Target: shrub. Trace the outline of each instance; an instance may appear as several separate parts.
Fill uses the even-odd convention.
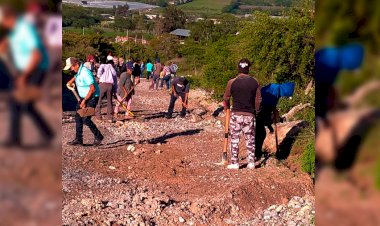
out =
[[[310,141],[306,146],[304,151],[301,157],[301,164],[302,170],[310,174],[311,175],[313,175],[315,171],[315,151],[314,142],[312,141]]]

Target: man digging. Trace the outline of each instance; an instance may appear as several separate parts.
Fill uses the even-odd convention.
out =
[[[98,101],[100,92],[97,84],[90,70],[85,67],[81,64],[77,58],[71,57],[66,60],[66,65],[64,70],[70,70],[76,74],[67,84],[67,86],[72,87],[74,82],[75,82],[78,92],[80,99],[77,104],[77,110],[87,107],[85,106],[95,108]],[[66,144],[71,145],[83,145],[83,124],[87,125],[90,129],[93,134],[94,134],[95,138],[93,145],[96,146],[101,144],[101,142],[104,138],[103,136],[89,116],[81,117],[77,112],[75,116],[76,128],[76,136],[74,140]]]
[[[173,80],[172,87],[172,92],[169,106],[168,111],[166,118],[170,119],[172,116],[176,100],[180,97],[182,101],[182,109],[180,115],[181,118],[185,118],[187,110],[188,106],[187,107],[188,101],[188,97],[190,86],[189,82],[188,81],[185,77],[181,76],[182,77],[177,77]]]
[[[231,153],[231,164],[226,167],[229,169],[240,169],[239,160],[239,152],[240,134],[243,133],[246,142],[246,146],[248,153],[248,163],[247,168],[251,169],[255,168],[255,116],[256,98],[260,96],[259,87],[259,82],[254,78],[249,75],[249,68],[251,64],[248,59],[241,59],[238,64],[238,76],[228,81],[224,96],[224,103],[226,115],[230,115],[226,112],[230,111],[230,99],[233,98],[230,122],[230,131],[231,143],[230,147]]]

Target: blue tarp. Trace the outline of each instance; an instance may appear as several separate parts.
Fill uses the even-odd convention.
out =
[[[280,97],[289,97],[293,95],[295,87],[295,83],[291,82],[286,82],[288,83],[278,84],[268,84],[268,85],[261,88],[261,90],[262,104],[268,106],[276,106],[278,101]]]
[[[315,54],[315,78],[317,83],[322,83],[333,84],[340,70],[354,70],[360,67],[362,63],[364,56],[364,49],[362,45],[353,43],[355,44],[348,44],[344,46],[340,47],[328,47],[318,50]]]

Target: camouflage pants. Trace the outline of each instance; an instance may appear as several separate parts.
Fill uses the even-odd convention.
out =
[[[230,121],[230,135],[231,139],[230,144],[231,142],[230,148],[232,155],[231,161],[233,164],[238,162],[239,149],[240,137],[242,131],[246,142],[246,145],[248,153],[248,162],[254,162],[255,152],[255,127],[254,116],[239,115],[232,113]]]

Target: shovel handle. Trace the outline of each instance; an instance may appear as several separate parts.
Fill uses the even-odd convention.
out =
[[[224,142],[222,158],[222,162],[227,163],[227,158],[228,142],[229,131],[230,117],[230,111],[228,108],[226,111],[225,125]]]
[[[76,98],[78,102],[80,101],[80,97],[79,96],[75,90],[75,84],[71,84],[73,85],[71,86],[68,84],[66,84],[66,86],[69,90],[73,91],[72,92]]]

